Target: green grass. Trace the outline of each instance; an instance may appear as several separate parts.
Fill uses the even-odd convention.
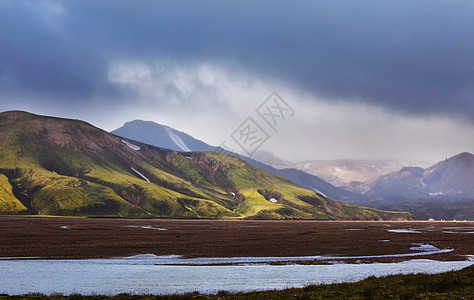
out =
[[[13,214],[26,212],[27,208],[14,196],[13,192],[13,188],[8,179],[5,175],[0,174],[0,211]]]
[[[185,299],[305,299],[474,299],[474,266],[461,270],[432,275],[423,274],[395,275],[377,278],[373,277],[354,283],[348,283],[324,285],[313,285],[302,288],[293,288],[277,291],[269,291],[233,294],[223,291],[215,295],[204,295],[197,293],[191,293],[183,295],[156,296],[150,295],[136,296],[127,294],[123,294],[111,297],[97,295],[91,297],[76,295],[66,297],[59,295],[48,296],[40,295],[12,296],[0,296],[0,300],[7,299],[69,299],[73,300],[90,299],[114,299],[118,300],[135,299],[174,299],[178,300]]]

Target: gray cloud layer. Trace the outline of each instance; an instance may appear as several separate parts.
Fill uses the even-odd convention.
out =
[[[324,99],[342,101],[361,101],[405,113],[418,115],[434,114],[474,121],[474,4],[470,1],[329,1],[286,2],[266,1],[206,1],[109,1],[3,1],[0,5],[0,95],[17,97],[33,95],[50,99],[50,104],[60,100],[63,105],[85,104],[101,99],[104,105],[125,101],[124,93],[129,91],[110,82],[107,75],[109,64],[116,60],[130,60],[153,61],[158,58],[185,63],[208,61],[237,67],[258,75],[277,79]]]

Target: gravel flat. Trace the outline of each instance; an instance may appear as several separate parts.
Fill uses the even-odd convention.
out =
[[[416,244],[426,244],[442,249],[455,249],[451,252],[415,257],[440,260],[465,260],[467,255],[474,255],[474,222],[396,222],[324,221],[259,221],[237,220],[186,220],[164,219],[107,219],[73,218],[19,217],[0,217],[0,258],[22,257],[26,258],[73,259],[123,257],[141,254],[170,255],[181,255],[185,257],[258,257],[281,256],[361,256],[392,255],[417,252],[411,249]],[[344,259],[347,262],[387,262],[405,260],[412,258],[385,257],[385,258]]]

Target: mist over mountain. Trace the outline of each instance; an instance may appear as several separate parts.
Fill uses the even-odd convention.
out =
[[[40,116],[18,111],[0,112],[0,214],[30,214],[74,216],[209,218],[294,219],[398,219],[411,219],[411,214],[387,212],[344,204],[322,196],[313,191],[302,188],[283,178],[264,171],[248,164],[237,157],[215,152],[180,152],[157,147],[111,134],[82,121]],[[176,140],[177,145],[183,140]]]
[[[465,219],[474,220],[474,154],[464,152],[439,162],[429,168],[413,167],[405,167],[396,172],[380,176],[364,182],[353,183],[356,189],[362,190],[372,200],[352,201],[351,203],[382,209],[401,211],[409,211],[414,214],[417,219],[426,219],[430,218],[451,220],[456,219],[461,220]]]
[[[272,167],[280,169],[289,168],[296,167],[294,166],[296,165],[291,162],[281,158],[274,154],[268,151],[262,150],[258,150],[253,153],[252,158],[262,163],[272,166]]]
[[[425,168],[421,167],[412,167],[417,163],[391,160],[356,160],[352,159],[303,161],[294,163],[288,162],[270,153],[258,156],[260,161],[269,163],[276,167],[288,167],[288,165],[317,176],[340,188],[360,195],[362,197],[351,197],[342,201],[369,207],[397,211],[409,211],[418,219],[425,220],[429,218],[451,220],[474,219],[474,196],[473,192],[474,180],[474,171],[473,154],[464,152]],[[425,167],[428,163],[422,163]]]
[[[405,166],[402,162],[393,160],[365,160],[341,159],[339,160],[304,161],[294,163],[297,168],[306,172],[322,178],[334,185],[354,192],[360,193],[364,192],[353,188],[351,182],[365,182],[376,177],[400,170],[401,168]]]
[[[365,194],[372,195],[378,195],[384,198],[403,197],[409,199],[413,199],[444,196],[444,197],[474,199],[474,156],[470,153],[465,152],[446,159],[428,168],[424,169],[420,167],[405,167],[398,171],[384,175],[366,183],[369,189]]]

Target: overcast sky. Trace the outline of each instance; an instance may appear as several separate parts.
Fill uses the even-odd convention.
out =
[[[24,110],[35,113],[81,119],[106,130],[112,130],[133,119],[145,119],[168,125],[214,145],[224,141],[233,149],[231,134],[250,116],[270,137],[261,147],[289,160],[349,158],[391,158],[412,161],[437,161],[464,151],[474,153],[474,1],[336,1],[88,1],[34,1],[6,0],[0,2],[0,110]],[[275,90],[294,112],[272,128],[255,111]]]

